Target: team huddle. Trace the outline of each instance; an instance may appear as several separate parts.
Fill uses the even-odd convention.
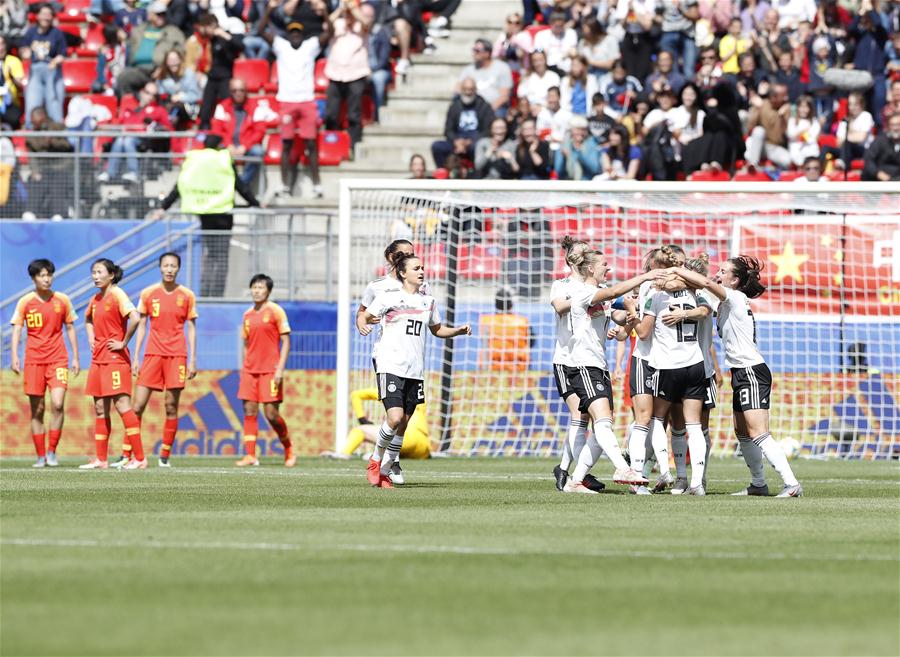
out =
[[[95,400],[95,457],[79,468],[102,471],[111,467],[127,470],[147,469],[148,463],[141,436],[141,419],[154,390],[164,392],[165,419],[158,466],[171,467],[170,459],[177,432],[180,395],[187,382],[197,375],[196,302],[192,291],[176,282],[181,263],[179,255],[170,251],[159,258],[161,281],[142,290],[137,308],[118,285],[125,272],[108,258],[93,262],[90,275],[97,290],[85,312],[85,329],[92,352],[85,392]],[[19,300],[12,318],[12,370],[23,375],[25,393],[30,400],[32,436],[37,457],[35,468],[59,465],[56,453],[62,434],[68,377],[79,375],[78,349],[74,323],[78,319],[69,297],[51,289],[56,266],[49,260],[40,259],[30,262],[28,270],[36,289]],[[289,351],[290,327],[284,309],[268,300],[274,284],[270,277],[258,273],[249,284],[254,305],[244,313],[241,328],[243,359],[238,395],[244,406],[244,456],[236,466],[258,466],[256,445],[259,404],[283,447],[285,467],[294,467],[296,460],[286,425],[278,410],[283,397],[283,375]],[[124,433],[121,457],[110,464],[111,408],[121,417]],[[18,350],[23,328],[27,333],[24,368],[19,363]],[[45,396],[49,388],[51,404],[49,436],[45,430]],[[136,335],[134,359],[127,344]],[[71,362],[63,337],[65,329],[71,349]],[[143,363],[139,359],[143,347]]]
[[[647,255],[643,274],[613,285],[606,285],[607,263],[605,256],[586,243],[566,237],[562,244],[572,275],[553,284],[550,301],[557,316],[557,336],[553,365],[558,391],[572,413],[561,461],[553,470],[559,490],[596,495],[605,486],[589,473],[604,451],[614,467],[613,482],[629,485],[631,492],[640,495],[665,492],[703,496],[706,492],[706,468],[710,449],[709,416],[717,401],[718,364],[712,340],[714,320],[732,375],[734,429],[751,474],[751,485],[735,494],[761,496],[770,494],[763,473],[763,456],[782,477],[784,486],[778,497],[799,497],[803,492],[780,446],[768,432],[772,376],[757,346],[755,320],[748,300],[764,293],[758,260],[744,255],[725,261],[714,280],[708,277],[708,258],[704,255],[687,261],[683,250],[670,244],[653,250]],[[627,441],[630,463],[625,460],[612,430],[612,386],[606,359],[605,340],[627,341],[633,332],[636,338],[628,375],[634,418]],[[654,455],[661,472],[651,489],[648,454]],[[676,476],[670,474],[667,424],[670,428]],[[691,477],[687,478],[687,454],[690,454]]]

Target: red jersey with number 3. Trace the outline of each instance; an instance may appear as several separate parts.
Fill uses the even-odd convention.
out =
[[[273,302],[266,302],[259,310],[251,308],[244,312],[242,334],[246,344],[246,349],[243,369],[252,374],[258,374],[274,372],[277,366],[280,355],[280,336],[291,332],[287,317],[283,309]]]
[[[180,285],[168,293],[162,284],[158,283],[144,289],[141,293],[137,309],[140,314],[148,316],[150,325],[145,354],[170,357],[187,357],[187,348],[184,329],[185,322],[198,317],[194,293],[189,289]]]
[[[124,291],[116,286],[110,286],[105,294],[101,292],[94,296],[88,306],[85,316],[86,320],[92,321],[95,335],[92,357],[92,364],[130,364],[130,354],[127,347],[121,351],[115,352],[108,349],[107,344],[110,340],[120,341],[124,338],[127,328],[129,314],[136,309]]]
[[[25,327],[27,334],[25,357],[25,363],[30,365],[68,363],[69,355],[63,339],[63,324],[73,324],[77,317],[70,300],[65,294],[54,292],[47,301],[42,300],[34,291],[19,299],[10,324]]]

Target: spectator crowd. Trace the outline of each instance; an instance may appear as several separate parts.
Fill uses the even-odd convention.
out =
[[[900,180],[900,2],[893,0],[523,0],[523,12],[510,14],[494,42],[480,39],[472,46],[472,63],[460,75],[446,119],[444,135],[432,145],[436,177],[518,179],[615,180],[775,180]]]

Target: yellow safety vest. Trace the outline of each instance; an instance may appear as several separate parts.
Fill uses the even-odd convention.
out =
[[[189,151],[186,155],[177,183],[181,208],[184,213],[202,215],[228,213],[234,208],[235,177],[230,153],[226,150],[207,149]]]

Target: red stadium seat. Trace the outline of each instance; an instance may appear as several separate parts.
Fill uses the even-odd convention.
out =
[[[792,171],[782,171],[779,176],[778,179],[779,182],[790,182],[802,177],[804,176],[803,172],[798,170]]]
[[[132,94],[128,94],[121,97],[119,108],[119,117],[121,118],[127,110],[132,110],[138,107],[139,103],[136,97]]]
[[[270,75],[269,64],[267,60],[259,59],[247,59],[235,61],[233,69],[233,77],[243,80],[247,87],[248,92],[252,93],[256,93],[260,91],[270,79]]]
[[[342,131],[321,131],[318,136],[319,164],[322,166],[337,166],[344,160],[349,159],[351,147],[351,143],[349,133]]]
[[[540,32],[551,28],[547,25],[531,25],[526,28],[526,30],[532,38],[532,41],[536,35]]]
[[[93,82],[95,81],[97,72],[97,61],[95,57],[94,59],[82,59],[64,60],[62,64],[62,70],[65,89],[67,93],[86,93],[90,91]]]
[[[818,143],[821,148],[829,147],[838,148],[837,139],[834,135],[820,135],[818,139]]]
[[[85,21],[87,12],[90,6],[90,0],[65,0],[62,11],[58,13],[57,17],[60,22],[77,23],[81,23]]]
[[[772,178],[767,174],[756,169],[755,171],[741,172],[736,173],[732,179],[737,182],[772,182]]]
[[[862,173],[860,170],[853,170],[848,172],[846,180],[849,182],[857,182],[861,181],[861,177]]]
[[[273,93],[277,92],[278,88],[278,83],[277,62],[272,62],[270,69],[270,74],[268,82],[264,84],[263,90],[268,93]]]
[[[730,181],[730,176],[727,172],[710,169],[708,170],[702,170],[696,171],[689,176],[688,181],[718,182],[725,182]]]
[[[449,171],[445,168],[436,168],[432,174],[432,178],[438,180],[444,180],[449,178]]]
[[[503,265],[503,251],[501,247],[488,245],[474,245],[470,247],[465,244],[461,244],[457,253],[458,265],[458,274],[464,277],[475,280],[491,280],[501,278]]]
[[[864,159],[855,159],[850,162],[850,167],[851,171],[862,171],[865,163]]]
[[[371,125],[375,119],[375,102],[371,95],[365,94],[361,100],[361,125],[366,126]]]
[[[105,42],[103,34],[103,25],[98,23],[89,25],[84,37],[82,46],[76,49],[75,54],[79,57],[96,57]]]
[[[61,23],[58,27],[64,33],[75,36],[81,41],[83,41],[80,25],[74,24]],[[78,48],[74,47],[67,48],[67,53],[71,55],[77,53]]]
[[[324,58],[317,61],[315,66],[314,83],[314,89],[315,93],[325,93],[330,83],[330,81],[325,74],[325,67],[328,61]]]

